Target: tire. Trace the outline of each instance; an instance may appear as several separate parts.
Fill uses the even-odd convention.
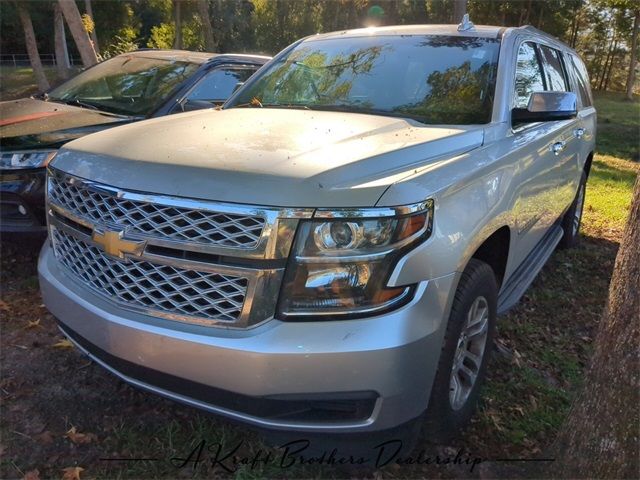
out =
[[[585,172],[583,172],[581,178],[577,193],[571,205],[563,217],[561,224],[564,234],[558,245],[558,249],[567,249],[575,247],[579,243],[581,221],[584,204],[587,178]]]
[[[463,273],[456,291],[446,331],[442,350],[428,408],[426,412],[425,433],[427,441],[446,442],[468,423],[475,409],[480,390],[485,378],[486,370],[493,344],[497,311],[497,298],[498,288],[494,272],[489,265],[473,258]],[[486,308],[486,317],[478,323],[485,323],[484,343],[480,349],[481,335],[468,335],[479,329],[474,322],[480,314],[480,308]],[[468,374],[463,374],[460,364],[475,373],[475,380],[470,382]],[[465,349],[480,358],[475,361],[462,355]],[[458,389],[453,388],[455,375],[457,379]],[[467,322],[473,319],[471,325],[476,329],[469,329]],[[477,307],[475,316],[471,310]],[[454,360],[457,366],[454,370]]]

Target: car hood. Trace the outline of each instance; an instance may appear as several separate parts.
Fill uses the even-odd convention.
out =
[[[483,127],[428,126],[412,120],[361,114],[266,108],[237,108],[186,113],[116,128],[74,141],[63,148],[54,161],[54,166],[73,174],[120,188],[229,202],[290,207],[354,207],[373,206],[390,185],[430,162],[438,162],[478,147],[483,143]]]
[[[31,98],[0,102],[0,145],[3,149],[10,150],[49,148],[56,148],[69,141],[106,128],[131,121],[130,117],[124,117],[100,111]]]

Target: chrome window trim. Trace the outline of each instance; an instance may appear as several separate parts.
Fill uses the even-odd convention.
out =
[[[386,207],[360,208],[347,208],[335,209],[317,208],[312,218],[325,218],[329,219],[336,218],[377,218],[394,217],[408,215],[420,212],[432,208],[434,201],[430,199],[411,204],[398,206]]]
[[[154,317],[191,324],[239,329],[245,329],[249,327],[255,327],[274,317],[277,300],[277,294],[281,284],[285,268],[259,269],[210,263],[193,260],[181,259],[154,254],[150,254],[143,251],[140,256],[125,255],[125,262],[128,257],[156,264],[166,265],[183,269],[190,269],[247,278],[247,286],[243,306],[240,314],[237,319],[233,322],[187,315],[173,314],[150,308],[146,308],[126,303],[113,298],[90,285],[83,283],[85,287],[93,293],[108,300],[120,308]],[[88,235],[52,215],[48,215],[49,228],[55,228],[75,237],[85,243],[100,249],[102,248]],[[77,280],[76,275],[62,268],[62,272],[73,280]]]
[[[314,208],[281,208],[235,204],[215,201],[195,199],[150,193],[144,193],[125,190],[72,175],[50,167],[47,174],[64,182],[83,187],[107,195],[111,195],[123,200],[150,203],[165,206],[207,211],[224,214],[242,215],[262,218],[265,222],[258,242],[254,247],[248,248],[208,245],[201,242],[193,242],[167,239],[156,235],[149,235],[138,232],[128,232],[125,226],[108,223],[95,225],[93,221],[82,218],[52,202],[49,196],[49,182],[47,182],[47,201],[49,206],[57,212],[89,228],[97,226],[116,226],[120,230],[125,230],[127,237],[133,240],[147,240],[148,244],[197,252],[253,259],[284,259],[288,256],[299,219],[312,218]]]

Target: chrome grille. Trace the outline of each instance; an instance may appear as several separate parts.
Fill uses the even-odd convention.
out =
[[[204,245],[245,249],[254,249],[258,244],[265,225],[265,219],[259,216],[242,215],[168,205],[120,198],[114,194],[107,193],[92,189],[84,184],[77,184],[66,182],[52,174],[49,178],[48,196],[50,202],[83,219],[95,224],[117,225],[128,232],[140,234],[144,236],[182,242],[191,242]]]
[[[51,236],[56,257],[67,269],[97,292],[113,301],[145,309],[151,313],[177,320],[191,321],[195,318],[234,323],[241,313],[247,290],[247,278],[180,268],[173,266],[132,259],[121,261],[106,255],[99,249],[56,228],[52,228]]]

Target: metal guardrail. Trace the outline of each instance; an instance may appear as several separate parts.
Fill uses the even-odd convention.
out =
[[[25,67],[31,66],[28,54],[0,54],[0,66]],[[48,66],[56,66],[56,61],[55,54],[40,54],[40,58],[43,65]],[[83,66],[80,57],[73,57],[69,56],[70,66]]]

